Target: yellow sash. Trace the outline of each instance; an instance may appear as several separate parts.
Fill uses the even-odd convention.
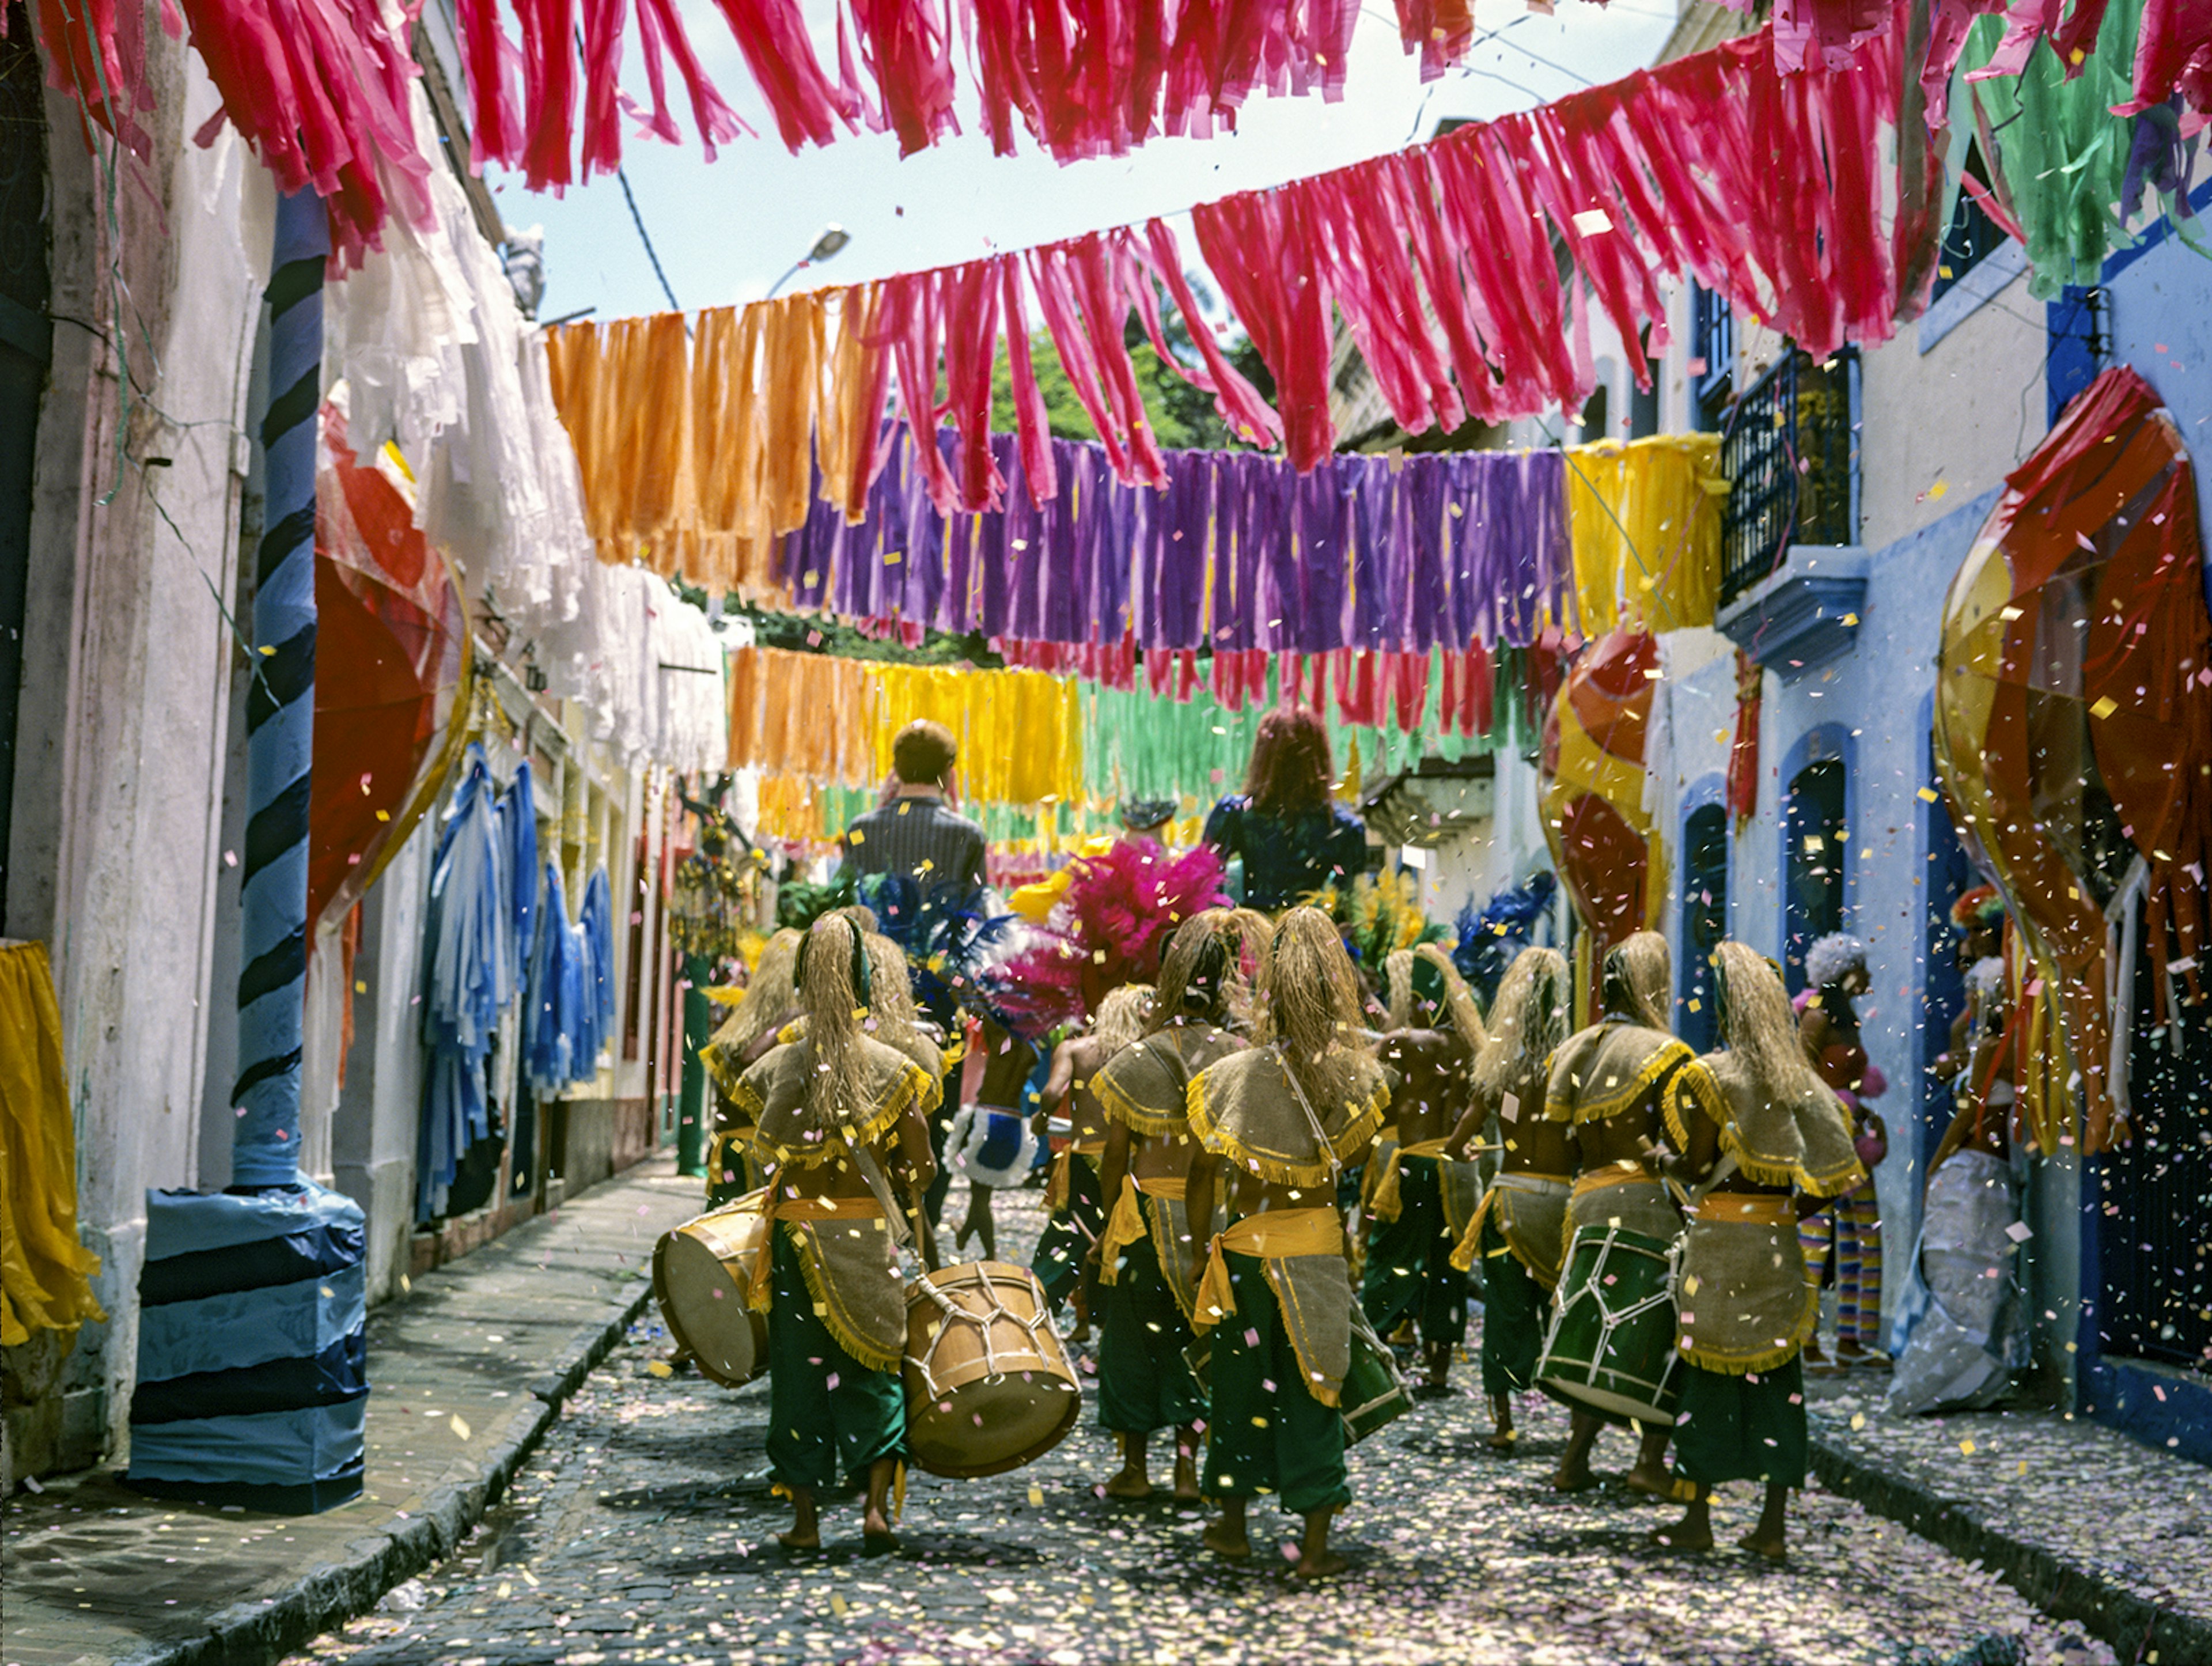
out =
[[[1212,1237],[1210,1257],[1200,1284],[1193,1319],[1194,1330],[1207,1330],[1234,1310],[1234,1295],[1226,1260],[1227,1253],[1238,1253],[1267,1261],[1346,1253],[1341,1219],[1333,1207],[1264,1212],[1244,1217]]]
[[[1142,1178],[1125,1173],[1124,1183],[1100,1239],[1100,1282],[1110,1285],[1118,1281],[1118,1261],[1124,1248],[1146,1237],[1147,1230],[1139,1203],[1139,1194],[1182,1200],[1187,1195],[1187,1180],[1182,1177],[1163,1177]]]
[[[1798,1219],[1793,1198],[1787,1195],[1717,1193],[1706,1195],[1691,1211],[1692,1218],[1698,1221],[1795,1227]]]
[[[1395,1146],[1385,1161],[1368,1207],[1377,1219],[1395,1221],[1401,1211],[1400,1163],[1406,1158],[1442,1158],[1448,1154],[1449,1142],[1449,1135],[1410,1145]]]
[[[764,1312],[770,1304],[775,1224],[779,1220],[823,1221],[881,1219],[885,1218],[882,1205],[872,1195],[848,1197],[790,1196],[782,1187],[769,1186],[763,1213],[769,1225],[768,1242],[755,1264],[747,1298],[749,1307]]]

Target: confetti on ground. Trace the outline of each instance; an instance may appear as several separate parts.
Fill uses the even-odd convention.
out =
[[[1425,1403],[1352,1453],[1353,1503],[1337,1534],[1352,1571],[1318,1590],[1299,1586],[1281,1554],[1295,1523],[1273,1509],[1255,1509],[1255,1559],[1234,1568],[1202,1552],[1200,1512],[1164,1497],[1128,1506],[1097,1496],[1117,1456],[1092,1420],[1036,1465],[977,1482],[912,1475],[896,1556],[863,1556],[854,1503],[841,1499],[823,1514],[824,1552],[794,1554],[775,1541],[789,1518],[765,1471],[766,1383],[731,1393],[690,1372],[655,1373],[665,1343],[643,1325],[592,1377],[495,1511],[453,1559],[396,1592],[374,1614],[313,1643],[293,1666],[594,1666],[653,1662],[1050,1663],[1060,1666],[1111,1661],[1512,1662],[1546,1666],[1705,1662],[1965,1666],[1966,1662],[2110,1663],[2111,1651],[2045,1619],[1995,1576],[1836,1496],[1814,1490],[1792,1504],[1792,1562],[1775,1570],[1733,1548],[1703,1558],[1668,1558],[1644,1542],[1667,1513],[1626,1492],[1626,1437],[1601,1439],[1601,1491],[1563,1498],[1546,1484],[1566,1424],[1546,1402],[1528,1400],[1516,1456],[1491,1456],[1476,1367],[1455,1367],[1455,1395]],[[1035,1194],[1000,1196],[1001,1256],[1025,1262],[1038,1218]],[[1741,1487],[1723,1495],[1715,1525],[1725,1546],[1751,1525],[1756,1502]]]

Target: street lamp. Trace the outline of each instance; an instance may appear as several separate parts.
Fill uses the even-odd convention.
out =
[[[768,292],[768,298],[773,298],[784,284],[802,271],[832,258],[851,241],[851,236],[845,229],[833,222],[822,232],[807,253],[778,278]]]

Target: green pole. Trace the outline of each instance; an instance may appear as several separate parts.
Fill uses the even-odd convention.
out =
[[[684,955],[682,963],[684,972],[684,1037],[676,1157],[680,1174],[704,1177],[707,1139],[706,1073],[699,1054],[713,1034],[712,1007],[705,992],[712,976],[709,962],[697,955]]]

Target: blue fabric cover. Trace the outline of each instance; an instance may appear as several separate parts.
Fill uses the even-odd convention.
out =
[[[358,1329],[341,1337],[316,1356],[270,1360],[236,1369],[221,1370],[138,1383],[131,1397],[131,1420],[134,1426],[291,1409],[342,1402],[360,1395],[366,1389],[366,1333]]]
[[[334,1476],[363,1463],[367,1393],[341,1403],[236,1415],[199,1418],[139,1426],[132,1431],[131,1480],[223,1482],[234,1485],[281,1487]]]
[[[364,1253],[363,1233],[358,1225],[319,1227],[252,1243],[149,1261],[143,1268],[139,1285],[142,1306],[192,1300],[220,1292],[266,1288],[295,1283],[310,1277],[337,1272],[361,1262]]]
[[[302,1180],[295,1187],[254,1195],[208,1194],[181,1190],[149,1190],[146,1257],[148,1262],[276,1239],[329,1228],[354,1234],[356,1259],[366,1220],[359,1205],[345,1195]]]
[[[314,1356],[365,1323],[365,1271],[359,1262],[349,1268],[284,1286],[245,1290],[143,1308],[141,1313],[137,1373],[140,1382],[249,1366],[279,1359]]]

